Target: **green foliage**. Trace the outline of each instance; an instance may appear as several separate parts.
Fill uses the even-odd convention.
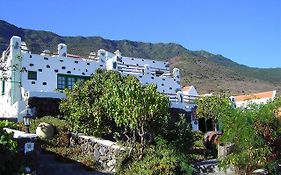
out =
[[[194,141],[194,136],[192,131],[191,130],[191,123],[186,120],[186,116],[180,115],[181,116],[177,119],[173,118],[168,118],[167,122],[162,124],[158,131],[159,135],[168,142],[169,142],[169,144],[174,146],[175,149],[176,147],[178,151],[184,154],[186,154],[190,152],[190,150],[192,147],[195,140]]]
[[[227,113],[222,119],[224,133],[222,139],[226,143],[234,143],[234,149],[232,153],[222,160],[221,165],[224,168],[230,165],[237,167],[237,172],[241,174],[251,174],[254,169],[261,168],[266,168],[270,170],[273,175],[276,170],[277,166],[276,165],[278,161],[280,164],[281,151],[280,153],[281,147],[280,143],[281,139],[281,126],[274,115],[274,110],[281,106],[281,98],[277,98],[277,99],[270,103],[265,105],[253,105],[243,109],[239,108]]]
[[[111,72],[105,72],[101,70],[97,70],[97,71],[92,78],[84,82],[83,85],[79,84],[74,85],[73,90],[65,90],[67,97],[67,99],[61,102],[60,107],[61,111],[65,114],[65,119],[70,123],[72,127],[71,126],[72,131],[84,133],[90,135],[94,135],[99,137],[107,135],[108,133],[112,133],[111,129],[116,127],[112,119],[107,116],[103,105],[101,99],[103,95],[106,90],[106,85],[109,82],[115,83],[113,82],[122,80],[118,79],[115,80],[111,79]]]
[[[169,144],[169,142],[157,136],[155,146],[151,145],[145,149],[145,153],[143,159],[138,159],[140,153],[136,151],[131,155],[126,154],[122,156],[118,162],[117,174],[132,175],[136,174],[145,175],[172,175],[191,174],[195,170],[190,164],[191,158],[180,152],[175,146],[176,145]]]
[[[119,73],[114,71],[99,70],[91,78],[82,84],[76,84],[72,90],[66,90],[67,99],[61,102],[60,108],[65,114],[65,118],[72,126],[72,130],[76,132],[81,132],[90,135],[111,139],[119,137],[119,139],[133,143],[132,148],[136,141],[137,142],[141,143],[142,147],[140,148],[142,153],[147,143],[152,142],[155,134],[159,126],[168,118],[168,98],[157,92],[156,86],[152,84],[146,86],[142,86],[137,78],[130,76],[123,76]]]
[[[55,134],[53,138],[49,140],[50,139],[41,140],[41,147],[45,150],[56,154],[57,155],[57,159],[61,161],[66,161],[73,160],[79,162],[80,162],[88,168],[95,169],[97,165],[93,158],[89,155],[85,155],[83,154],[81,149],[79,146],[73,147],[69,147],[69,137],[67,134],[69,130],[70,127],[68,123],[64,120],[57,117],[49,116],[44,116],[46,117],[38,118],[32,121],[32,123],[30,127],[30,131],[35,134],[36,129],[40,123],[44,122],[50,124],[55,127]]]
[[[203,140],[204,135],[199,129],[198,131],[194,131],[193,133],[194,145],[196,147],[203,148],[204,147]]]
[[[46,148],[46,150],[54,153],[57,155],[57,160],[62,161],[71,161],[71,160],[82,163],[88,170],[88,167],[91,171],[91,169],[95,169],[96,170],[98,166],[98,164],[91,155],[84,155],[81,149],[82,148],[78,146],[72,147],[66,147],[62,146],[64,147],[50,147]]]
[[[57,118],[58,117],[48,116],[44,116],[46,117],[38,118],[32,121],[32,123],[30,127],[30,132],[35,133],[37,128],[39,124],[44,122],[50,124],[55,127],[55,133],[53,138],[49,140],[44,140],[45,142],[44,146],[50,147],[57,146],[65,146],[65,144],[66,134],[69,130],[69,125],[65,120]]]
[[[211,119],[213,124],[213,130],[216,130],[216,123],[219,123],[219,127],[221,127],[220,119],[226,115],[230,115],[228,113],[232,111],[234,107],[234,105],[225,94],[221,94],[217,95],[207,96],[199,98],[198,97],[195,101],[196,107],[196,117],[199,118]]]
[[[232,104],[227,96],[223,94],[224,95],[217,95],[207,96],[199,98],[197,98],[195,102],[197,107],[196,110],[196,116],[199,118],[203,118],[216,120],[227,114],[227,112],[231,111],[233,107],[233,104]]]
[[[92,76],[92,78],[83,83],[83,85],[76,84],[72,90],[66,90],[67,99],[62,102],[60,106],[61,111],[65,113],[65,119],[71,123],[73,131],[80,132],[101,137],[106,137],[115,133],[122,136],[126,133],[128,137],[136,131],[142,133],[151,132],[160,119],[161,118],[167,117],[168,99],[164,96],[158,93],[154,85],[142,86],[136,78],[131,76],[122,76],[119,72],[99,70]]]
[[[65,119],[71,123],[73,132],[74,131],[102,137],[115,136],[121,140],[125,141],[130,149],[121,164],[120,172],[132,173],[149,174],[161,173],[168,174],[187,172],[191,171],[186,154],[193,143],[191,128],[185,117],[183,116],[173,121],[168,115],[168,99],[163,95],[158,93],[155,85],[142,86],[137,78],[130,76],[122,76],[119,72],[98,70],[93,76],[83,84],[76,84],[72,90],[66,90],[67,95],[67,99],[61,102],[60,108],[65,115]],[[127,165],[122,163],[130,159],[130,164],[135,167],[131,170],[125,170]],[[167,140],[158,139],[155,144],[154,137],[160,135]],[[144,164],[148,170],[141,168]]]
[[[17,126],[13,123],[6,121],[0,121],[0,174],[17,174],[20,170],[21,164],[21,160],[20,162],[19,157],[17,151],[17,142],[13,140],[13,134],[8,133],[2,129],[5,127],[13,127]]]

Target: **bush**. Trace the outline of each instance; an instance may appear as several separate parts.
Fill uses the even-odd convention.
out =
[[[191,124],[189,123],[184,115],[180,115],[180,117],[175,119],[176,118],[168,118],[166,122],[161,122],[162,126],[160,128],[159,126],[158,134],[170,144],[174,146],[179,151],[185,154],[189,153],[191,148],[192,148],[194,141],[193,134],[191,130]]]
[[[204,135],[201,131],[195,131],[194,133],[193,131],[194,146],[197,147],[201,148],[205,148],[203,143],[203,139]]]
[[[44,122],[50,124],[55,127],[55,131],[54,136],[51,140],[47,139],[42,140],[42,148],[49,152],[55,153],[59,161],[72,161],[70,160],[76,161],[81,163],[86,167],[84,168],[94,169],[98,166],[97,165],[94,159],[89,155],[84,155],[82,152],[81,148],[78,146],[73,147],[69,147],[69,135],[67,135],[69,131],[70,125],[64,120],[57,117],[51,116],[44,116],[46,117],[38,118],[32,121],[32,123],[30,127],[30,131],[34,133],[36,132],[36,129],[40,123]]]
[[[145,149],[145,153],[143,159],[139,159],[139,153],[137,148],[130,156],[128,152],[127,153],[119,157],[117,169],[117,174],[132,175],[136,174],[145,175],[172,175],[191,174],[195,170],[190,164],[191,158],[180,152],[173,146],[175,145],[170,144],[165,140],[159,137],[156,140],[156,145],[151,145]]]
[[[3,130],[4,127],[13,127],[13,129],[16,125],[7,121],[0,121],[0,174],[12,174],[10,175],[16,174],[20,171],[21,165],[21,161],[18,155],[17,148],[17,142],[13,140],[13,134],[10,134]]]
[[[30,132],[35,133],[36,131],[36,129],[40,123],[44,122],[52,125],[55,129],[54,136],[52,139],[48,140],[49,139],[43,140],[47,143],[42,146],[66,146],[68,141],[66,137],[68,136],[66,135],[70,128],[68,123],[64,120],[57,117],[49,116],[44,116],[46,117],[38,118],[32,121],[32,123],[30,127]]]
[[[74,89],[66,91],[67,98],[61,102],[60,109],[65,114],[65,118],[71,125],[73,131],[104,138],[105,139],[114,140],[118,136],[120,140],[132,143],[138,142],[142,145],[141,150],[143,151],[146,145],[152,142],[160,123],[165,120],[168,115],[168,109],[169,103],[167,97],[157,91],[156,85],[152,84],[144,86],[140,84],[139,80],[135,77],[131,76],[124,76],[117,72],[114,71],[98,70],[90,79],[83,83],[83,85],[75,84]]]
[[[221,164],[224,168],[232,165],[237,168],[237,173],[244,174],[251,174],[255,169],[262,168],[267,168],[271,174],[277,174],[277,164],[281,162],[281,144],[280,146],[281,138],[281,126],[277,119],[274,115],[274,111],[281,106],[281,98],[274,99],[274,101],[264,105],[253,105],[243,109],[238,108],[234,110],[226,116],[222,118],[223,126],[224,133],[222,139],[226,143],[234,143],[234,149],[232,153],[222,160]]]

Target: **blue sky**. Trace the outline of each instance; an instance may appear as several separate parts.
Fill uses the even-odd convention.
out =
[[[171,42],[178,43],[191,50],[205,50],[217,54],[221,54],[241,64],[257,67],[281,67],[281,0],[275,0],[188,0],[141,0],[137,1],[127,0],[62,0],[56,1],[38,0],[16,1],[0,0],[0,18],[21,27],[51,31],[64,36],[101,36],[108,39],[114,39],[118,40],[125,39],[137,41],[151,42],[155,43],[160,42]]]

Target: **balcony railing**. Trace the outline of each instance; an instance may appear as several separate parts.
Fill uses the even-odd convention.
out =
[[[121,72],[127,73],[140,74],[144,75],[145,73],[145,66],[140,66],[129,64],[119,64],[121,63],[117,64],[117,70]],[[153,67],[149,67],[151,70],[149,72],[151,75],[165,77],[172,77],[172,75],[169,71],[168,69],[165,69]]]
[[[198,98],[200,98],[200,96],[187,95],[181,94],[165,93],[161,93],[163,94],[167,96],[168,96],[170,102],[183,102],[189,104],[195,104],[195,100]]]

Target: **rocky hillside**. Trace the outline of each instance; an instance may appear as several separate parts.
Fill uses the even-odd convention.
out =
[[[124,40],[111,40],[100,37],[83,37],[79,36],[75,37],[64,37],[51,32],[27,29],[23,29],[4,21],[0,20],[0,52],[7,48],[10,38],[14,35],[18,35],[24,40],[31,51],[37,53],[41,53],[43,50],[48,49],[55,52],[58,43],[67,43],[69,52],[87,57],[91,51],[96,51],[101,48],[112,52],[118,49],[126,56],[140,57],[144,58],[162,60],[168,60],[172,67],[178,67],[181,71],[182,85],[195,85],[200,93],[217,92],[229,92],[232,94],[239,94],[253,92],[266,91],[275,89],[281,93],[281,68],[270,68],[266,69],[260,68],[254,68],[236,63],[231,60],[220,55],[216,55],[205,51],[191,51],[178,44],[172,43],[147,43]]]

